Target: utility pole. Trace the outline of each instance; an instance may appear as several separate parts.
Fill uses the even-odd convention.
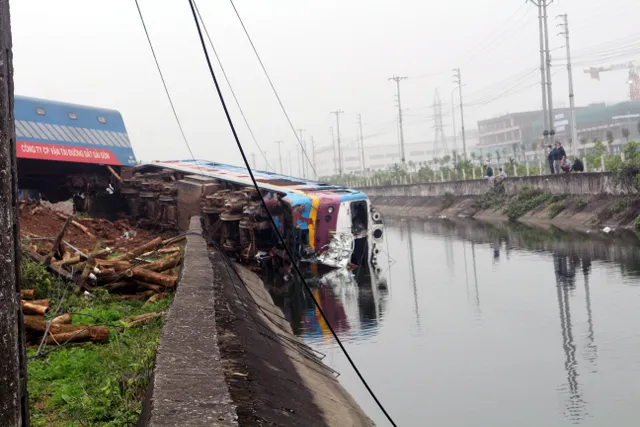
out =
[[[336,174],[338,170],[337,163],[336,146],[335,135],[334,137],[333,127],[330,127],[330,132],[332,140],[333,158],[333,164],[334,166],[333,173]]]
[[[341,148],[340,129],[339,115],[345,112],[341,110],[337,110],[332,112],[331,113],[331,114],[335,114],[336,118],[337,141],[338,161],[338,174],[342,176],[343,170],[343,164]]]
[[[301,158],[302,176],[300,177],[306,177],[305,153],[306,150],[302,147],[301,154]],[[300,144],[302,146],[304,145],[303,140],[303,133],[306,129],[295,129],[298,131]]]
[[[454,149],[456,152],[458,151],[457,146],[456,124],[455,119],[455,108],[454,97],[454,93],[458,88],[459,87],[454,87],[454,88],[451,92],[451,105],[452,111],[453,131],[453,135]]]
[[[401,159],[402,167],[405,168],[406,164],[404,142],[402,112],[400,90],[400,81],[408,79],[405,77],[400,77],[395,75],[387,80],[392,80],[396,82],[397,90],[398,111],[399,129],[400,143],[401,153]]]
[[[312,167],[316,176],[315,175],[316,180],[318,178],[316,170],[316,159],[315,142],[313,136],[311,136],[311,140],[312,156]]]
[[[365,159],[365,155],[363,141],[362,119],[361,114],[358,114],[359,136],[360,141],[361,161],[362,172],[363,176],[365,175],[366,165]]]
[[[539,30],[540,60],[542,99],[542,107],[544,128],[543,131],[543,138],[545,145],[550,144],[549,138],[553,138],[554,133],[553,128],[553,112],[549,110],[553,103],[548,99],[550,84],[550,73],[548,69],[550,64],[550,56],[548,50],[548,38],[546,21],[547,21],[546,11],[547,3],[554,0],[528,0],[538,8]]]
[[[577,146],[578,142],[577,137],[577,131],[575,113],[575,109],[574,92],[573,81],[570,46],[570,39],[568,21],[568,14],[558,16],[563,22],[559,25],[564,31],[558,34],[565,36],[566,49],[567,55],[567,65],[569,89],[570,111],[570,130],[572,145],[572,149],[574,156],[577,155]]]
[[[284,142],[281,140],[275,142],[278,146],[279,161],[280,169],[280,173],[283,174],[284,174],[283,166],[282,161],[281,148],[281,144]]]
[[[454,71],[454,83],[458,84],[460,104],[461,118],[461,126],[463,149],[463,159],[467,159],[466,140],[465,127],[464,116],[463,103],[462,86],[462,81],[460,68],[452,70]]]
[[[251,153],[252,159],[252,164],[253,169],[256,169],[256,157],[255,152],[253,152]]]
[[[0,0],[0,181],[0,273],[0,339],[0,419],[3,426],[12,427],[20,427],[29,426],[28,401],[26,386],[27,377],[24,329],[20,298],[20,259],[18,213],[16,142],[15,135],[13,66],[9,4],[9,0]]]
[[[545,34],[546,62],[546,70],[547,92],[549,122],[549,130],[552,140],[555,133],[554,124],[553,99],[552,94],[551,65],[551,60],[548,29],[548,21],[547,6],[554,1],[552,0],[538,0],[542,2],[544,18]]]

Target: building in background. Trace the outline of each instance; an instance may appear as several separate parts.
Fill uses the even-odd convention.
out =
[[[365,168],[367,174],[373,171],[386,169],[401,163],[400,148],[399,142],[395,141],[391,143],[372,146],[364,145]],[[407,165],[411,168],[416,168],[426,162],[430,162],[435,158],[443,158],[446,154],[442,146],[434,150],[435,145],[433,141],[423,141],[405,143],[405,153]],[[337,148],[330,146],[316,148],[315,156],[317,173],[319,177],[327,177],[338,174]],[[355,145],[342,146],[342,174],[356,174],[361,175],[363,170],[361,150],[359,146]],[[478,144],[478,130],[466,130],[466,141],[468,153]],[[462,151],[462,138],[458,135],[455,145],[453,138],[447,137],[448,154],[453,158],[455,147],[460,155]]]
[[[562,142],[569,153],[590,148],[595,140],[606,141],[613,136],[612,150],[618,152],[627,139],[638,139],[640,129],[640,101],[630,101],[609,105],[601,103],[576,108],[576,123],[578,139],[577,144],[572,144],[569,125],[570,110],[566,108],[554,109],[554,125],[556,132],[554,139]],[[478,122],[479,143],[472,152],[474,159],[487,158],[498,160],[513,158],[531,161],[539,159],[544,151],[542,133],[544,128],[542,110],[514,113]]]

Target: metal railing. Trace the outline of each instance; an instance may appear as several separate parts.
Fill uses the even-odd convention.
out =
[[[435,170],[398,173],[394,174],[389,170],[389,176],[357,177],[332,183],[351,188],[376,187],[394,185],[407,185],[464,181],[486,179],[483,165],[475,165],[470,169],[463,169],[459,171],[446,167]],[[522,177],[551,175],[549,166],[546,162],[538,161],[538,165],[509,163],[501,165],[508,177]],[[584,172],[607,172],[607,162],[613,159],[625,160],[624,153],[614,155],[602,155],[594,161],[593,156],[581,158],[584,168]],[[500,166],[495,168],[494,168],[494,176],[498,175]]]

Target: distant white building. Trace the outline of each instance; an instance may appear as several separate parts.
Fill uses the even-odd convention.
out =
[[[385,169],[401,163],[400,146],[395,140],[393,143],[373,146],[364,146],[364,168],[362,158],[362,149],[357,145],[341,146],[342,158],[342,173],[347,174],[362,174],[363,169],[368,172]],[[405,143],[405,155],[407,164],[411,163],[418,164],[431,161],[435,157],[441,158],[446,154],[441,146],[436,149],[433,141],[424,141]],[[338,174],[339,169],[337,147],[326,146],[316,149],[315,155],[315,167],[319,177],[327,177]],[[478,133],[475,129],[467,132],[466,137],[467,150],[469,154],[478,142]],[[453,138],[447,138],[448,154],[453,156],[453,149],[457,146],[458,153],[462,153],[462,138],[458,135],[457,142],[454,146]]]

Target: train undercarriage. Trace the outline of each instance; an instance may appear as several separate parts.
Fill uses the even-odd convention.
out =
[[[210,242],[238,261],[272,271],[279,280],[288,280],[292,275],[292,262],[295,262],[309,273],[321,273],[336,268],[345,268],[358,271],[357,277],[368,278],[380,272],[376,259],[379,251],[377,246],[382,239],[382,216],[369,206],[368,200],[353,202],[347,212],[350,216],[351,228],[347,233],[333,233],[329,243],[319,248],[312,247],[311,226],[299,225],[311,220],[301,217],[300,206],[293,206],[285,200],[282,194],[270,189],[263,189],[259,192],[252,186],[150,165],[136,169],[134,173],[124,172],[120,193],[126,198],[131,217],[146,225],[172,229],[186,230],[191,216],[198,215],[202,218],[204,231]],[[294,258],[290,259],[280,241],[266,210],[265,204]]]
[[[336,230],[322,247],[314,247],[311,235],[313,225],[309,218],[303,216],[300,205],[292,206],[279,191],[263,189],[259,192],[252,186],[231,181],[152,165],[135,167],[109,168],[105,166],[31,160],[21,160],[20,188],[36,189],[44,198],[53,203],[73,199],[75,210],[110,217],[125,216],[136,221],[140,226],[171,230],[187,231],[191,216],[201,216],[206,239],[237,261],[274,273],[275,281],[289,281],[292,277],[292,262],[296,262],[307,273],[323,273],[336,268],[344,268],[357,272],[357,277],[364,279],[379,275],[380,270],[376,263],[383,231],[382,218],[366,199],[341,204],[349,229]],[[280,241],[265,208],[265,203],[294,259],[290,259]],[[325,220],[319,216],[316,222]]]

